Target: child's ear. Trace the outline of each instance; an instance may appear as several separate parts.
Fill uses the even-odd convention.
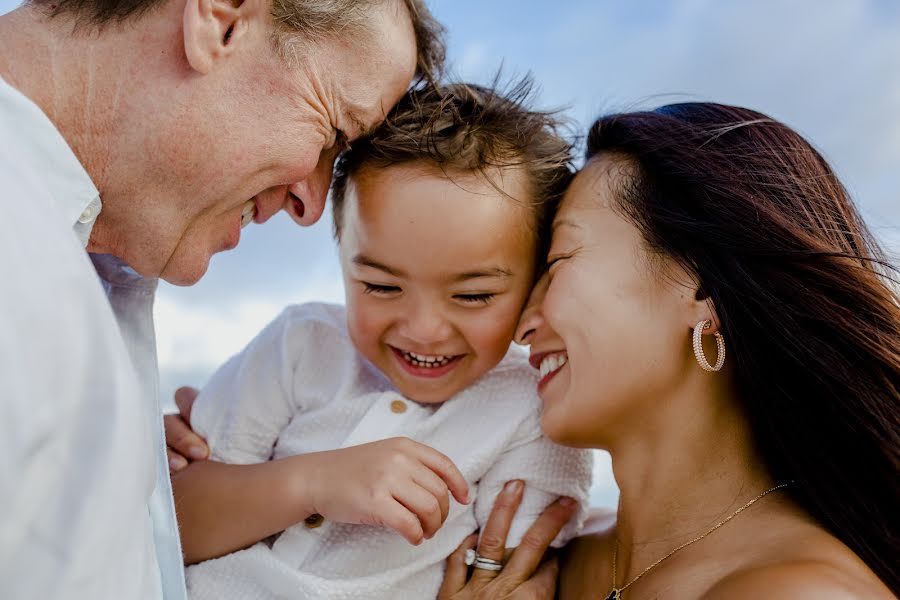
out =
[[[183,21],[184,48],[188,62],[195,71],[204,74],[209,73],[222,59],[227,57],[239,47],[253,20],[259,18],[260,0],[233,1],[229,0],[187,0],[184,8]]]

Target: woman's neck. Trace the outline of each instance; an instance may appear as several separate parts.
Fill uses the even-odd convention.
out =
[[[620,489],[620,500],[616,527],[619,572],[632,573],[630,564],[643,568],[683,543],[703,534],[760,493],[774,485],[757,456],[746,420],[730,391],[711,384],[704,372],[673,393],[654,400],[652,414],[644,416],[637,425],[619,435],[610,448],[615,476]]]

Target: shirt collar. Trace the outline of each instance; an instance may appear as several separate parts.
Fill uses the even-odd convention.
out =
[[[28,164],[37,165],[41,172],[41,182],[52,197],[55,205],[67,222],[72,224],[74,233],[86,247],[93,226],[102,207],[99,192],[87,172],[54,124],[34,102],[0,78],[0,117],[3,121],[3,128],[12,134],[10,141],[16,145],[17,151]]]

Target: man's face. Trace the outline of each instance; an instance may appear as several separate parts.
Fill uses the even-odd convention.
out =
[[[322,215],[335,157],[345,143],[378,124],[408,86],[414,74],[416,59],[415,40],[409,16],[401,4],[388,2],[371,10],[370,34],[339,36],[298,49],[299,62],[290,64],[273,49],[270,19],[266,15],[247,18],[246,28],[232,43],[230,54],[205,73],[196,73],[189,105],[168,108],[171,115],[148,149],[148,167],[158,171],[147,189],[142,190],[131,219],[124,229],[130,236],[122,257],[145,276],[155,274],[176,285],[193,285],[205,272],[212,254],[237,246],[243,224],[264,222],[283,208],[300,225],[312,224]]]

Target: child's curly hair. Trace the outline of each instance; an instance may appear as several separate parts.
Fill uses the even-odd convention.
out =
[[[421,162],[439,167],[446,176],[475,174],[483,176],[499,191],[533,210],[539,258],[546,252],[551,221],[557,205],[573,176],[572,145],[562,134],[564,124],[555,113],[531,111],[526,107],[533,85],[530,76],[516,82],[506,93],[497,89],[462,83],[423,87],[409,90],[389,114],[383,124],[370,135],[353,142],[337,161],[332,188],[332,203],[335,238],[340,238],[344,200],[349,179],[365,168],[382,168],[405,163]],[[515,167],[527,176],[529,198],[514,198],[501,188],[489,171]]]

